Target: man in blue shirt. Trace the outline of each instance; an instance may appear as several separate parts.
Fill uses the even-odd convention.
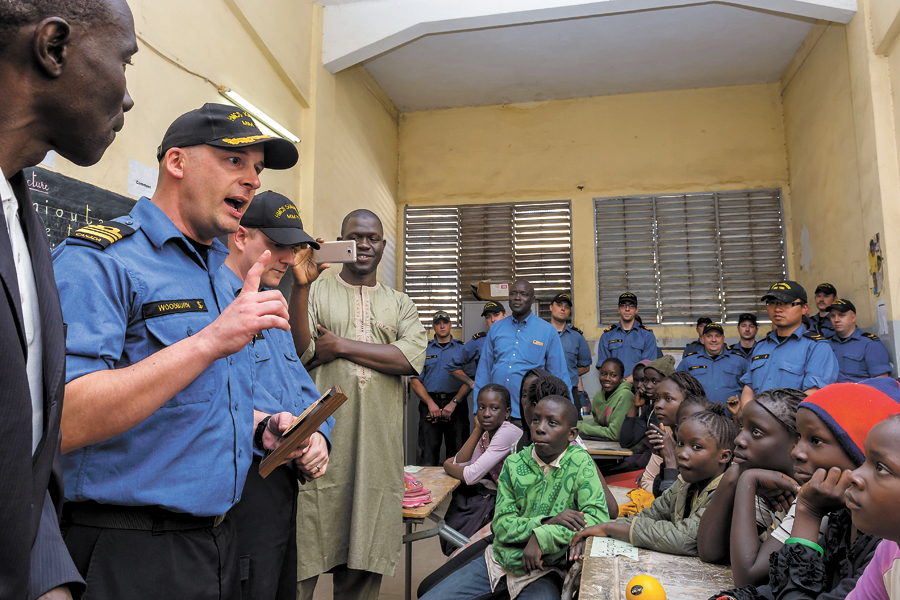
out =
[[[850,300],[840,299],[834,301],[829,308],[831,315],[830,322],[834,325],[835,334],[829,341],[838,362],[840,371],[838,382],[856,382],[871,378],[890,376],[891,368],[889,356],[879,337],[873,334],[861,331],[856,325],[857,316],[855,306]]]
[[[543,368],[564,381],[569,377],[558,333],[555,328],[532,313],[531,308],[534,301],[534,288],[528,281],[518,280],[509,290],[509,304],[512,316],[497,322],[490,328],[482,353],[475,380],[474,394],[476,398],[480,389],[489,383],[497,383],[505,386],[510,392],[512,398],[519,398],[522,378],[528,370],[538,367]],[[510,421],[521,427],[518,402],[513,401]]]
[[[739,342],[735,343],[728,347],[728,350],[743,357],[748,362],[757,344],[756,335],[758,331],[757,316],[752,313],[740,313],[738,320],[738,324]]]
[[[766,302],[768,314],[775,327],[756,347],[750,360],[747,371],[741,379],[743,389],[740,402],[742,406],[751,400],[754,394],[771,389],[786,388],[801,390],[808,394],[837,380],[838,374],[838,363],[826,339],[814,332],[807,330],[802,321],[809,308],[805,289],[794,281],[786,280],[773,284],[761,300]]]
[[[452,324],[448,313],[441,310],[434,313],[433,318],[434,338],[427,344],[424,368],[420,374],[410,380],[412,389],[419,398],[418,459],[416,464],[426,466],[439,466],[442,441],[445,445],[447,457],[455,456],[469,436],[467,398],[470,388],[453,377],[448,368],[457,359],[464,346],[451,335]]]
[[[832,314],[829,310],[830,305],[837,299],[837,292],[835,286],[829,283],[820,283],[815,290],[815,301],[818,313],[810,317],[811,328],[824,337],[829,338],[835,336],[835,329],[832,323]]]
[[[598,369],[607,358],[615,357],[622,361],[625,367],[626,380],[631,381],[631,373],[635,364],[643,360],[656,360],[658,353],[655,335],[652,330],[634,321],[639,308],[637,298],[633,293],[627,292],[619,296],[618,309],[620,317],[620,322],[607,328],[602,332],[598,347],[598,360],[596,365]]]
[[[746,360],[739,355],[726,350],[724,346],[724,331],[721,325],[714,323],[705,325],[701,339],[704,347],[698,352],[688,354],[679,364],[676,370],[688,373],[693,376],[701,383],[707,396],[710,400],[724,405],[729,397],[740,395],[743,387],[740,382],[740,377],[744,374],[747,364]]]
[[[468,385],[470,389],[474,387],[474,381],[483,346],[486,340],[487,333],[493,324],[507,316],[503,305],[495,301],[488,301],[484,306],[481,314],[485,322],[485,331],[474,334],[470,340],[465,343],[462,350],[448,366],[451,373],[456,379]]]
[[[682,359],[691,354],[695,354],[699,352],[704,348],[703,338],[705,327],[713,322],[709,317],[701,317],[697,320],[696,329],[698,336],[698,340],[693,341],[688,344],[683,351]]]
[[[256,448],[239,503],[227,513],[236,526],[242,578],[241,587],[251,598],[265,600],[294,600],[296,596],[297,563],[296,509],[299,477],[303,482],[321,477],[327,469],[330,434],[335,419],[329,417],[307,443],[304,454],[293,463],[278,467],[264,479],[259,474],[262,452]],[[216,276],[215,285],[225,296],[237,297],[242,291],[247,274],[262,254],[268,250],[271,256],[260,278],[261,289],[276,289],[286,271],[294,266],[296,253],[311,252],[306,246],[318,248],[319,244],[302,229],[302,221],[294,204],[283,195],[268,191],[256,195],[244,214],[238,231],[228,237],[229,254]],[[241,381],[241,396],[252,401],[254,410],[269,414],[285,411],[298,416],[321,396],[319,392],[297,356],[291,333],[275,328],[260,332],[243,351],[248,354],[252,377]]]
[[[553,299],[550,306],[551,317],[550,322],[558,331],[567,366],[573,401],[580,410],[585,406],[584,399],[578,389],[580,377],[589,371],[591,362],[591,352],[581,330],[574,327],[568,321],[572,313],[572,302],[571,295],[567,293],[559,293]]]
[[[258,186],[262,168],[286,169],[297,163],[297,149],[285,140],[262,135],[249,115],[233,107],[210,104],[181,116],[169,127],[158,150],[159,181],[152,199],[141,198],[128,216],[79,229],[54,251],[54,268],[68,334],[66,364],[66,411],[62,422],[66,500],[63,517],[67,529],[65,540],[79,569],[89,581],[92,598],[140,598],[152,589],[155,596],[177,598],[233,598],[240,592],[235,526],[223,516],[239,500],[256,442],[259,448],[274,449],[293,416],[285,410],[268,419],[245,397],[233,393],[252,377],[246,346],[261,331],[272,328],[289,330],[287,306],[279,291],[259,291],[259,281],[270,255],[266,252],[248,272],[242,293],[236,299],[215,288],[213,281],[228,252],[216,237],[236,230]]]

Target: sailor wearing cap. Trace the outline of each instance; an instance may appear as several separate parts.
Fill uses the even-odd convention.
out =
[[[738,324],[739,342],[728,346],[728,350],[743,357],[748,361],[752,356],[753,351],[757,344],[756,335],[758,331],[757,316],[752,313],[740,313],[738,320]]]
[[[572,313],[572,296],[568,293],[559,293],[552,300],[550,306],[551,317],[550,322],[558,331],[568,370],[573,400],[581,410],[583,402],[578,401],[581,395],[578,391],[579,378],[590,370],[591,360],[591,352],[581,330],[568,323]]]
[[[702,338],[705,326],[712,323],[712,319],[704,316],[699,318],[697,321],[696,328],[698,339],[687,344],[683,352],[682,359],[690,354],[694,354],[702,350],[704,346]]]
[[[434,338],[427,343],[424,367],[419,375],[411,379],[411,387],[419,398],[418,460],[416,464],[426,466],[438,466],[442,441],[446,447],[446,456],[455,456],[467,439],[469,432],[467,396],[471,388],[452,376],[448,367],[456,360],[463,348],[463,344],[451,336],[452,322],[449,314],[442,309],[433,314]]]
[[[263,453],[257,445],[240,500],[228,513],[237,528],[239,556],[249,561],[249,569],[242,572],[242,589],[249,591],[249,597],[275,599],[295,596],[297,576],[296,497],[299,488],[298,478],[306,481],[320,477],[326,473],[333,417],[329,417],[310,439],[307,452],[294,463],[278,467],[264,479],[258,472]],[[278,193],[268,191],[256,194],[242,217],[240,228],[227,239],[229,254],[216,276],[215,285],[227,296],[235,298],[242,292],[245,278],[261,254],[268,250],[272,255],[260,277],[261,288],[276,289],[287,271],[295,267],[295,259],[312,252],[304,247],[319,248],[319,243],[304,231],[299,213],[291,200]],[[268,415],[284,411],[299,415],[320,397],[320,393],[298,358],[291,333],[277,328],[261,331],[243,350],[249,354],[252,379],[237,382],[242,388],[241,398],[252,399],[254,409]],[[268,421],[265,417],[258,427],[264,429]]]
[[[840,371],[838,382],[857,382],[869,378],[890,376],[891,366],[886,349],[878,336],[860,330],[856,325],[857,316],[854,304],[845,298],[834,301],[829,308],[831,315],[830,322],[834,325],[835,335],[828,340],[838,362]]]
[[[724,330],[718,322],[705,325],[701,339],[704,347],[698,352],[689,354],[679,363],[677,370],[693,375],[701,384],[709,400],[724,405],[729,397],[740,395],[743,388],[740,379],[747,367],[747,361],[740,355],[727,351],[724,346]]]
[[[223,517],[239,499],[253,455],[254,431],[265,416],[238,390],[253,376],[246,345],[264,329],[289,329],[287,306],[279,291],[259,291],[260,276],[270,255],[266,252],[248,273],[243,291],[237,299],[214,286],[214,279],[228,252],[216,238],[236,230],[260,183],[259,174],[265,168],[287,169],[297,163],[298,151],[288,140],[263,135],[245,112],[230,106],[207,104],[178,118],[166,133],[159,148],[159,182],[152,199],[141,198],[128,216],[79,229],[54,251],[54,269],[67,328],[66,405],[79,408],[63,420],[66,542],[77,564],[87,573],[122,573],[120,578],[92,582],[97,597],[144,596],[147,589],[172,597],[207,597],[210,588],[229,598],[240,594],[234,525]],[[256,437],[258,447],[272,450],[294,417],[284,410],[271,417]],[[137,565],[127,558],[135,556],[167,557]],[[107,587],[128,580],[131,591]]]
[[[655,336],[652,330],[635,322],[638,310],[638,301],[636,295],[630,292],[626,292],[619,296],[618,304],[619,322],[605,329],[602,334],[598,346],[598,360],[596,365],[598,369],[607,358],[614,357],[622,361],[625,367],[625,372],[629,381],[634,365],[643,360],[655,360],[657,356],[657,345]]]
[[[461,352],[448,364],[447,368],[456,379],[472,388],[474,387],[474,380],[483,347],[489,330],[494,323],[506,317],[506,311],[503,305],[495,301],[488,301],[484,306],[481,314],[485,322],[485,331],[476,333],[465,343]]]
[[[777,388],[788,388],[804,391],[808,393],[835,382],[838,376],[838,363],[825,338],[806,329],[801,318],[809,311],[806,290],[795,281],[786,280],[773,284],[761,300],[766,302],[768,314],[775,327],[754,349],[746,374],[740,379],[744,387],[741,398],[742,405],[751,400],[755,393]]]
[[[829,283],[820,283],[815,290],[815,301],[818,313],[810,317],[810,321],[812,328],[818,333],[827,338],[832,338],[835,334],[835,329],[832,323],[829,307],[837,299],[837,292],[835,286]]]

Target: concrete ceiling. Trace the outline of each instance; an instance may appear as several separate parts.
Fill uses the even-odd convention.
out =
[[[720,3],[708,3],[598,16],[425,35],[362,62],[401,111],[537,101],[591,96],[760,83],[777,81],[814,23],[814,19]],[[319,0],[334,10],[346,10],[348,4],[360,5],[365,0]]]

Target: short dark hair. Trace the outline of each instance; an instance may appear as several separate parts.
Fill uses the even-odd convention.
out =
[[[624,367],[624,363],[619,359],[615,357],[609,357],[604,360],[601,364],[601,369],[604,364],[610,363],[615,365],[619,368],[619,373],[624,376],[625,372]]]
[[[544,374],[538,374],[536,379],[529,387],[526,394],[527,399],[534,404],[535,404],[545,397],[553,395],[564,397],[571,402],[571,392],[569,386],[561,379],[548,373]]]
[[[552,394],[541,398],[540,402],[548,402],[553,403],[563,408],[563,415],[566,420],[569,427],[577,427],[577,425],[579,414],[578,410],[570,399],[556,394]]]
[[[698,421],[705,426],[716,442],[718,449],[726,449],[733,452],[735,447],[735,440],[737,433],[735,426],[731,418],[727,413],[727,409],[722,404],[713,404],[709,410],[696,413],[688,417],[682,424],[682,426],[689,421],[694,420]]]
[[[112,14],[108,0],[0,0],[0,50],[5,49],[11,41],[18,29],[27,25],[35,24],[49,17],[58,17],[73,23],[77,22],[88,23],[111,18]]]
[[[479,400],[485,392],[493,392],[499,394],[503,400],[507,409],[511,408],[511,401],[510,394],[507,388],[500,384],[490,383],[479,389],[478,398]]]
[[[364,216],[374,218],[378,223],[383,232],[384,228],[381,219],[373,212],[367,209],[357,209],[347,214],[344,218],[341,225],[341,236],[344,235],[347,225],[350,219],[356,218]]]
[[[701,411],[706,411],[711,409],[713,405],[706,396],[698,395],[691,393],[686,393],[676,412],[676,424],[680,421],[686,407],[697,406],[701,407]]]

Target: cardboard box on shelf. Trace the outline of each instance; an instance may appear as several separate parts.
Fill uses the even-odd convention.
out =
[[[506,282],[498,283],[487,280],[479,283],[477,288],[479,296],[484,300],[508,300],[509,294],[509,289],[511,284]]]

